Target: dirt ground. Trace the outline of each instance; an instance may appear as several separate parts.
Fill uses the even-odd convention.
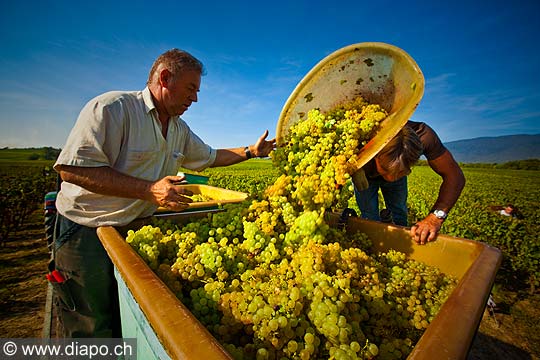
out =
[[[540,327],[538,322],[540,319],[540,296],[537,295],[527,299],[516,300],[511,306],[502,302],[497,304],[498,307],[494,314],[485,312],[475,339],[469,354],[468,360],[485,359],[540,359]]]
[[[31,223],[22,231],[14,235],[0,250],[0,338],[25,338],[42,336],[47,290],[45,275],[49,257],[40,212],[33,214]],[[468,356],[468,360],[502,360],[540,359],[540,294],[521,298],[515,293],[501,291],[494,296],[498,307],[493,315],[486,311]]]
[[[44,318],[44,313],[47,291],[47,282],[45,278],[46,270],[49,257],[47,250],[42,217],[38,212],[32,216],[31,223],[22,231],[15,234],[4,246],[0,246],[0,337],[41,337]]]

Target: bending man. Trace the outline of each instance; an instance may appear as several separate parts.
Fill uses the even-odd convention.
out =
[[[438,196],[427,217],[413,225],[410,231],[416,242],[422,244],[434,240],[449,212],[457,201],[465,184],[465,178],[459,166],[451,154],[444,146],[435,132],[424,123],[409,121],[403,129],[363,168],[368,182],[368,188],[361,190],[355,188],[355,197],[363,218],[380,221],[378,197],[378,192],[381,188],[386,207],[390,210],[395,224],[404,226],[408,226],[407,213],[407,176],[421,155],[425,155],[431,168],[442,177],[442,183],[440,187]]]

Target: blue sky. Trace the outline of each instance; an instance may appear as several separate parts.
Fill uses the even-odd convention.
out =
[[[143,90],[152,63],[159,54],[174,47],[189,51],[205,64],[207,75],[203,77],[199,99],[182,117],[209,145],[217,148],[241,146],[252,143],[267,128],[274,137],[278,117],[290,93],[309,70],[330,53],[350,44],[375,41],[399,46],[415,59],[425,76],[426,84],[424,96],[412,119],[430,124],[445,142],[476,137],[540,133],[540,1],[397,1],[340,1],[333,5],[328,1],[164,1],[99,1],[83,2],[58,0],[28,1],[3,1],[0,7],[0,147],[63,146],[80,110],[88,100],[108,90]]]

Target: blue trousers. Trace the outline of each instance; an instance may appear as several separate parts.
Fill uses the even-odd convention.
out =
[[[368,179],[369,183],[369,187],[365,190],[359,191],[355,188],[355,196],[357,204],[361,212],[361,217],[370,220],[381,221],[379,211],[378,192],[380,188],[386,205],[392,214],[393,221],[396,225],[407,226],[408,222],[407,196],[408,192],[407,185],[407,177],[405,176],[393,182],[388,182],[381,177],[376,179]]]

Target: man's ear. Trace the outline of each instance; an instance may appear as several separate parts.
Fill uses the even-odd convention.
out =
[[[160,85],[163,87],[168,88],[170,85],[172,77],[172,73],[167,69],[162,69],[160,73],[159,72],[159,77]]]

